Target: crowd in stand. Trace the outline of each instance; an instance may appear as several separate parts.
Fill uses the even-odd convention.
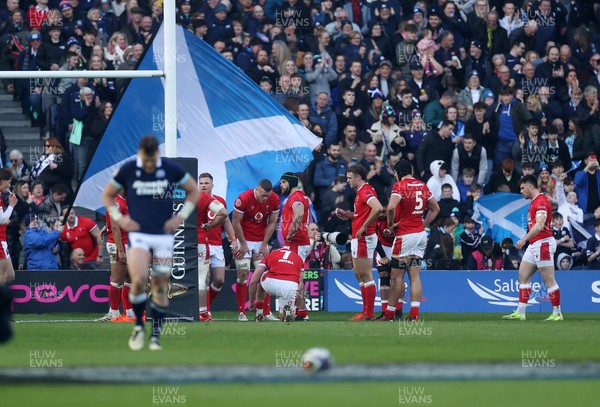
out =
[[[559,249],[557,266],[596,264],[600,255],[598,231],[582,249],[573,242],[572,222],[600,216],[600,176],[597,157],[600,152],[600,34],[600,1],[566,0],[372,0],[285,0],[178,0],[177,22],[208,43],[236,65],[323,141],[303,177],[305,189],[312,200],[321,230],[349,232],[349,221],[336,216],[336,209],[351,210],[354,197],[345,180],[347,167],[360,162],[368,171],[368,180],[385,204],[394,181],[392,167],[401,157],[412,161],[416,175],[424,180],[440,203],[441,213],[432,229],[426,255],[430,268],[512,268],[519,255],[513,250],[506,254],[498,243],[482,236],[474,204],[483,195],[499,192],[519,193],[518,181],[523,174],[536,174],[542,192],[556,205],[555,226]],[[162,20],[163,0],[8,0],[0,12],[0,70],[113,70],[134,68]],[[73,181],[81,175],[127,82],[123,80],[83,79],[1,81],[3,87],[20,101],[24,111],[39,130],[45,147],[28,162],[16,149],[8,154],[15,181],[29,188],[31,196],[16,190],[21,202],[47,200],[60,212],[60,202],[72,199]],[[32,208],[14,220],[20,227]]]

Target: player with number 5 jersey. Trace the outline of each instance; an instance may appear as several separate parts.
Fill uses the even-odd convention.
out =
[[[395,229],[396,235],[392,249],[391,276],[390,292],[385,317],[380,320],[394,320],[396,311],[397,302],[400,301],[400,311],[402,307],[402,302],[404,295],[404,274],[408,271],[410,282],[410,290],[411,308],[408,320],[418,320],[418,316],[422,292],[420,277],[420,267],[427,243],[427,235],[424,228],[438,215],[440,208],[428,187],[421,181],[413,177],[413,171],[412,164],[407,160],[400,160],[394,167],[395,175],[398,180],[393,187],[387,209],[387,224],[390,229]],[[429,209],[424,220],[425,209]]]

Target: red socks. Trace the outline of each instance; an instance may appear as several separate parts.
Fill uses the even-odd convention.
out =
[[[271,307],[270,309],[271,302],[271,298],[270,294],[266,293],[264,300],[264,306],[263,311],[264,315],[270,315],[271,313]],[[257,307],[258,309],[258,304]]]
[[[221,290],[219,287],[218,291],[214,286],[215,285],[211,284],[207,293],[207,305],[209,309],[211,305],[214,300],[219,294]]]
[[[129,299],[129,295],[131,287],[131,283],[124,283],[122,290],[122,294],[121,299],[123,305],[124,311],[128,310],[133,308],[133,307]]]
[[[560,306],[560,290],[556,284],[555,286],[548,289],[549,297],[551,303],[553,307],[557,307]],[[555,289],[553,288],[556,287]]]
[[[238,313],[244,313],[245,315],[246,308],[247,288],[247,284],[246,282],[242,283],[237,282],[239,283],[236,283],[236,296],[238,307]]]
[[[522,303],[527,304],[528,301],[531,293],[531,284],[521,284],[521,285],[519,289],[519,302]],[[525,288],[521,288],[521,287],[526,286]]]
[[[362,282],[359,284],[360,288],[363,305],[362,311],[361,312],[362,314],[366,314],[366,307],[365,292],[363,283]]]
[[[118,311],[120,309],[121,293],[122,290],[121,287],[116,285],[116,283],[110,283],[109,288],[109,299],[110,309]]]
[[[364,284],[364,313],[367,317],[372,318],[374,317],[374,303],[377,291],[374,279]]]
[[[306,318],[308,315],[308,310],[306,309],[301,309],[303,310],[297,309],[296,311],[296,315],[302,317],[302,318]]]
[[[385,311],[385,317],[390,320],[394,319],[395,317],[395,311],[396,311],[395,307],[387,306],[386,310]]]

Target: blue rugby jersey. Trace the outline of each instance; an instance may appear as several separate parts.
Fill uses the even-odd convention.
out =
[[[184,197],[186,192],[178,188],[187,181],[190,176],[184,169],[164,158],[159,158],[155,171],[147,174],[142,167],[141,159],[138,157],[125,163],[111,181],[115,187],[125,189],[131,218],[140,224],[140,233],[157,234],[164,234],[163,225],[173,214],[175,210],[173,203],[173,198]]]

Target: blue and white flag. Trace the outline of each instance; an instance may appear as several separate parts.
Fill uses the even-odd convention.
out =
[[[241,192],[254,187],[264,177],[276,183],[285,171],[302,172],[312,159],[311,151],[320,143],[320,139],[314,135],[270,96],[263,91],[236,66],[199,38],[178,25],[176,42],[177,74],[177,152],[179,157],[194,157],[198,159],[198,173],[209,172],[214,176],[214,194],[225,197],[229,208],[233,208],[233,202]],[[164,155],[164,93],[163,78],[138,78],[131,81],[112,117],[85,175],[74,205],[104,212],[101,193],[114,172],[125,161],[136,155],[139,141],[146,134],[156,135]],[[165,49],[162,26],[138,68],[142,70],[163,70]]]
[[[515,243],[527,234],[527,223],[528,209],[531,201],[524,198],[519,194],[501,192],[483,196],[475,204],[473,219],[484,224],[485,233],[490,235],[494,241],[499,243],[505,238],[511,238]]]

